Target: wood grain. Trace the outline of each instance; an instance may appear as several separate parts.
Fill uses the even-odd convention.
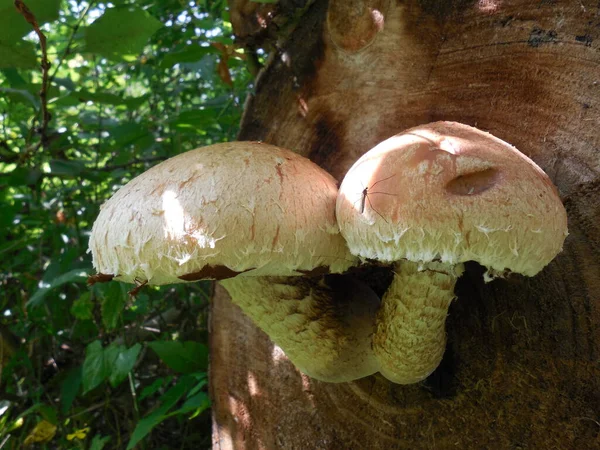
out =
[[[286,147],[311,158],[339,179],[359,156],[378,142],[409,127],[436,120],[453,120],[476,126],[510,142],[539,164],[558,187],[568,212],[570,233],[562,253],[539,275],[530,279],[514,276],[484,285],[481,267],[472,263],[459,281],[447,325],[449,343],[443,364],[425,383],[409,386],[393,385],[378,375],[345,384],[325,384],[303,377],[217,288],[212,306],[211,365],[215,449],[320,449],[511,448],[600,449],[600,5],[595,1],[482,0],[445,2],[441,0],[399,1],[364,0],[364,8],[381,7],[385,25],[375,34],[368,22],[361,27],[368,45],[361,47],[356,39],[329,36],[326,1],[315,1],[295,33],[257,80],[256,94],[248,103],[239,138],[256,139]],[[365,21],[364,15],[347,13],[347,18]]]

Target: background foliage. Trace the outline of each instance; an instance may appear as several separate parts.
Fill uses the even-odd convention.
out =
[[[204,448],[210,446],[209,402],[206,390],[207,348],[206,316],[208,286],[196,283],[166,288],[144,288],[134,301],[126,292],[132,288],[115,282],[86,287],[86,276],[93,272],[87,246],[90,229],[102,203],[127,181],[161,160],[196,147],[234,138],[251,78],[245,68],[245,53],[234,48],[225,0],[121,0],[89,2],[73,0],[24,0],[32,15],[11,0],[0,0],[0,363],[0,448],[140,448]],[[43,78],[43,40],[45,35],[49,66]]]

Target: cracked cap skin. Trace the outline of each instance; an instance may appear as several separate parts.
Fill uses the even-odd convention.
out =
[[[114,275],[116,280],[130,282],[147,280],[149,285],[157,285],[204,279],[224,279],[240,274],[244,276],[291,276],[322,269],[332,273],[342,272],[355,263],[339,231],[335,218],[336,182],[329,174],[307,159],[290,151],[270,145],[252,142],[233,142],[212,145],[187,152],[162,162],[129,182],[104,204],[93,226],[90,244],[94,266],[99,274]]]

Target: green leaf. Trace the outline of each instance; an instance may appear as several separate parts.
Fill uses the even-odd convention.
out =
[[[14,4],[14,0],[0,0],[0,40],[14,40],[19,39],[29,32],[33,31],[32,27],[16,9]],[[58,13],[61,0],[26,0],[25,3],[30,10],[34,15],[39,25],[58,19]]]
[[[20,209],[20,208],[17,204],[12,206],[5,203],[2,205],[3,210],[1,215],[0,213],[0,236],[3,236],[5,231],[10,227],[11,227],[14,220],[16,216]],[[0,249],[5,248],[3,244]],[[9,245],[15,242],[8,242]],[[3,252],[0,250],[0,254]]]
[[[83,365],[82,372],[82,379],[84,394],[97,387],[105,380],[110,377],[113,370],[114,370],[116,361],[120,353],[127,351],[123,345],[118,345],[112,344],[103,349],[100,341],[94,341],[86,347],[86,358]]]
[[[104,362],[109,372],[109,377],[112,370],[113,370],[114,364],[117,358],[121,351],[125,351],[125,346],[121,344],[112,343],[104,349]]]
[[[162,361],[168,366],[176,372],[187,374],[207,369],[208,363],[208,348],[203,344],[192,341],[155,341],[148,344],[151,349],[155,351]]]
[[[190,71],[198,72],[203,80],[207,80],[212,81],[217,79],[216,64],[216,57],[213,55],[207,55],[200,60],[201,61],[185,63],[181,63],[181,67]]]
[[[219,53],[217,49],[211,46],[204,47],[197,45],[187,46],[184,50],[169,53],[164,56],[160,64],[160,67],[165,68],[170,68],[179,63],[194,63],[199,61],[208,54],[214,54]]]
[[[102,450],[106,444],[110,441],[111,437],[110,436],[106,436],[102,437],[101,436],[95,435],[90,445],[89,450]]]
[[[74,269],[55,278],[49,283],[42,282],[42,285],[27,302],[27,307],[38,307],[49,291],[67,283],[76,282],[82,282],[87,280],[87,273],[81,269]]]
[[[99,54],[108,58],[120,60],[122,55],[139,55],[151,36],[162,26],[161,22],[140,8],[130,6],[128,7],[108,9],[102,16],[91,24],[85,31],[86,51]]]
[[[188,396],[192,396],[199,392],[199,391],[207,385],[208,381],[205,374],[200,375],[202,376],[198,376],[198,374],[194,374],[199,381],[198,382],[188,393]]]
[[[94,305],[91,299],[90,292],[84,292],[78,299],[74,301],[70,309],[71,314],[76,318],[80,320],[87,320],[93,318],[93,311]]]
[[[57,175],[70,176],[74,177],[80,174],[85,168],[85,166],[82,162],[73,160],[55,160],[50,160],[50,171],[53,175]]]
[[[14,41],[0,40],[0,68],[10,68],[33,69],[37,68],[37,59],[34,46],[32,43],[23,41]]]
[[[76,86],[72,79],[69,77],[61,78],[63,77],[54,77],[53,82],[55,84],[63,87],[69,91],[71,91],[75,90]]]
[[[131,109],[135,109],[145,102],[150,96],[146,95],[138,97],[124,97],[111,93],[101,91],[99,92],[91,92],[84,90],[80,90],[70,94],[69,97],[74,98],[79,102],[85,102],[90,101],[97,103],[105,104],[115,106],[126,106]]]
[[[35,168],[22,167],[18,167],[8,174],[8,184],[12,186],[21,186],[32,185],[36,184],[39,179],[42,175],[42,173],[39,169]]]
[[[61,393],[60,397],[61,405],[61,409],[64,415],[70,410],[72,404],[78,393],[82,383],[82,367],[77,367],[69,370],[61,385]]]
[[[216,120],[217,114],[216,110],[212,108],[200,109],[182,112],[174,119],[170,121],[170,124],[176,128],[181,129],[185,128],[200,129],[205,128],[213,124],[216,124]]]
[[[139,397],[139,401],[141,401],[145,398],[152,395],[158,391],[165,383],[170,381],[170,377],[167,379],[161,377],[161,378],[156,379],[151,385],[144,388],[141,393]]]
[[[86,356],[82,370],[82,381],[84,393],[85,394],[98,386],[110,375],[111,366],[105,363],[105,353],[100,341],[94,341],[86,347]]]
[[[59,87],[52,84],[50,84],[47,90],[47,97],[49,101],[54,99],[58,97],[61,93]],[[38,97],[42,87],[41,83],[28,83],[26,89],[33,95]]]
[[[186,414],[190,412],[194,412],[193,418],[210,407],[210,400],[208,394],[205,392],[200,392],[195,395],[187,399],[180,409],[174,411],[169,413],[169,417],[176,415]]]
[[[58,414],[56,409],[48,405],[44,404],[41,405],[38,411],[42,418],[48,422],[54,425],[58,424]]]
[[[149,134],[148,128],[145,126],[134,122],[120,125],[111,129],[110,131],[110,135],[114,140],[113,147],[118,150]]]
[[[130,450],[148,434],[152,431],[152,429],[168,417],[167,413],[191,387],[194,381],[193,377],[182,377],[180,381],[163,396],[161,406],[152,413],[139,421],[131,436],[131,438],[126,449]]]
[[[9,97],[15,101],[26,102],[31,104],[35,109],[39,108],[39,102],[37,98],[32,93],[27,90],[23,89],[17,89],[0,87],[0,92],[6,93]]]
[[[112,371],[109,377],[109,381],[112,387],[117,387],[127,376],[134,366],[142,347],[139,342],[129,349],[121,348],[117,356],[112,365]]]
[[[103,292],[101,308],[102,310],[102,320],[105,327],[109,330],[116,328],[125,306],[127,299],[127,295],[125,287],[122,283],[109,283]]]
[[[7,69],[2,69],[1,71],[6,78],[9,83],[10,87],[17,89],[22,89],[26,88],[28,84],[23,77],[19,74],[18,70],[12,68]]]

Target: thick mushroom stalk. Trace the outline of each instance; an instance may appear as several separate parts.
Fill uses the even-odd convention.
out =
[[[560,252],[567,233],[567,216],[556,189],[546,174],[532,161],[509,144],[489,134],[466,125],[450,122],[436,122],[411,129],[384,141],[363,155],[347,173],[340,188],[336,208],[338,223],[352,253],[362,258],[400,264],[400,269],[383,302],[382,311],[378,314],[373,346],[382,366],[382,373],[392,381],[406,383],[418,381],[433,371],[440,360],[445,342],[443,324],[448,305],[453,297],[452,289],[465,261],[476,261],[488,268],[487,280],[508,270],[532,277],[541,270]]]
[[[395,264],[393,281],[384,295],[377,319],[376,331],[373,337],[373,350],[380,364],[380,372],[391,381],[400,384],[409,384],[424,380],[439,364],[445,350],[446,341],[445,324],[450,304],[455,297],[454,288],[457,278],[462,272],[462,264],[451,266],[435,262],[423,264],[407,261]]]
[[[371,339],[374,329],[375,316],[379,305],[379,300],[375,293],[362,283],[345,276],[329,275],[324,277],[238,277],[220,281],[234,302],[282,349],[294,365],[302,372],[318,380],[330,382],[346,382],[370,375],[378,371],[378,362],[371,348]],[[265,298],[275,299],[273,302],[265,302]]]

